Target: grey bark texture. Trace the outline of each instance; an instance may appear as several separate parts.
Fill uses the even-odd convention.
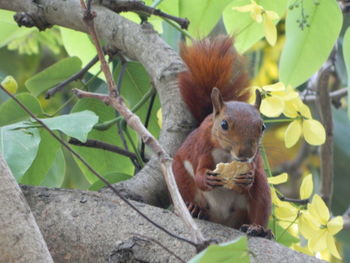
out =
[[[170,237],[163,232],[151,225],[139,216],[117,197],[112,197],[103,193],[61,189],[53,189],[23,186],[23,191],[46,240],[53,259],[56,263],[65,262],[84,263],[93,262],[179,262],[158,245],[146,238],[155,239],[186,261],[195,255],[195,249],[189,245]],[[308,262],[312,263],[323,262],[315,258],[293,251],[275,242],[260,238],[249,238],[249,249],[256,257],[251,256],[251,262],[276,263],[285,263]],[[166,227],[170,231],[180,236],[189,238],[189,234],[181,219],[169,211],[134,201],[134,204],[144,213],[158,223]],[[205,237],[223,241],[232,240],[241,235],[239,231],[220,225],[205,221],[197,220],[198,225]]]
[[[0,228],[0,262],[9,263],[15,262],[18,263],[22,262],[24,263],[28,262],[47,263],[53,262],[52,258],[49,252],[44,239],[19,186],[13,176],[9,168],[1,155],[0,156]]]
[[[194,121],[186,106],[182,100],[177,87],[177,74],[184,70],[184,65],[179,55],[160,38],[150,25],[146,24],[141,26],[130,21],[102,6],[97,5],[92,8],[96,12],[95,25],[99,37],[107,43],[109,47],[120,50],[128,57],[141,63],[149,74],[156,88],[160,98],[163,116],[163,126],[159,140],[168,154],[173,155],[181,143],[194,126]],[[64,1],[48,0],[33,1],[29,0],[0,0],[0,8],[20,12],[25,12],[37,21],[43,20],[52,25],[58,25],[84,32],[88,31],[82,20],[82,12],[79,0],[68,0]],[[153,158],[138,175],[118,185],[118,189],[124,192],[126,196],[135,199],[141,199],[147,203],[159,206],[165,206],[169,204],[169,200],[167,191],[158,162]],[[41,19],[36,18],[40,13]]]

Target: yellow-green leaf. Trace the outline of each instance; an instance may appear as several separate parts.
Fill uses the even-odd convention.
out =
[[[1,84],[6,90],[12,94],[16,93],[18,86],[18,85],[15,79],[11,76],[7,76],[1,83]]]
[[[316,120],[311,119],[309,120],[304,120],[303,123],[303,132],[305,139],[309,144],[314,145],[320,145],[324,143],[326,139],[326,137],[325,130],[323,126],[320,122]]]
[[[293,120],[288,126],[285,132],[284,139],[286,148],[290,148],[296,144],[299,139],[301,135],[301,125],[300,120]]]
[[[300,198],[302,199],[306,199],[310,197],[313,191],[313,185],[312,174],[307,174],[303,179],[300,189]]]

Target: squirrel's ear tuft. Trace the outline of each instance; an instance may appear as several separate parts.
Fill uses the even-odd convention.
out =
[[[257,88],[255,92],[256,93],[255,106],[258,111],[259,109],[261,104],[262,98],[262,97],[260,92]]]
[[[211,93],[211,98],[213,106],[213,110],[214,116],[218,114],[219,114],[223,107],[224,103],[224,102],[221,95],[220,90],[218,88],[214,87]]]

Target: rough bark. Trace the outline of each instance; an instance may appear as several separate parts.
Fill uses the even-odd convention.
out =
[[[0,262],[5,262],[9,263],[14,262],[18,263],[23,262],[31,262],[46,263],[53,262],[43,237],[31,211],[20,189],[9,168],[0,154],[0,228]]]
[[[171,156],[176,150],[193,126],[193,119],[182,100],[177,85],[177,74],[184,69],[184,65],[177,53],[164,42],[150,25],[146,24],[141,26],[123,18],[103,6],[94,5],[93,9],[96,13],[95,24],[100,39],[105,41],[112,48],[120,49],[127,57],[138,60],[145,68],[154,83],[160,98],[163,116],[163,125],[159,141]],[[64,1],[48,0],[33,1],[29,0],[0,0],[0,8],[20,12],[26,12],[33,16],[40,14],[47,23],[66,27],[87,33],[87,29],[82,19],[82,11],[78,0],[68,0]],[[152,159],[143,170],[130,180],[122,183],[117,187],[128,196],[134,199],[142,199],[147,203],[159,206],[166,206],[169,202],[167,191],[157,159]]]
[[[56,263],[63,262],[167,262],[179,262],[158,245],[150,241],[143,241],[138,239],[138,235],[155,239],[185,260],[189,259],[195,255],[195,249],[187,244],[170,237],[145,221],[119,199],[103,193],[81,191],[75,190],[40,188],[25,186],[23,191],[46,240],[51,253]],[[291,250],[275,242],[259,238],[249,238],[249,248],[257,258],[251,257],[251,262],[262,262],[267,263],[278,262],[282,263],[287,262],[293,263],[298,262],[324,262],[317,259]],[[172,232],[185,237],[190,237],[181,220],[170,211],[140,203],[134,202],[141,211],[152,218]],[[206,237],[224,241],[231,240],[241,235],[239,231],[217,224],[198,220],[197,222],[201,230]]]

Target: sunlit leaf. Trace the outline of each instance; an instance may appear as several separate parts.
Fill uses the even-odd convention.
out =
[[[317,71],[328,57],[340,32],[342,24],[343,17],[337,1],[331,0],[321,0],[316,5],[315,1],[303,1],[303,5],[288,11],[286,22],[286,43],[283,49],[280,61],[280,79],[287,85],[298,86],[304,82]],[[307,25],[301,28],[300,24],[303,19],[302,14],[306,14]]]

